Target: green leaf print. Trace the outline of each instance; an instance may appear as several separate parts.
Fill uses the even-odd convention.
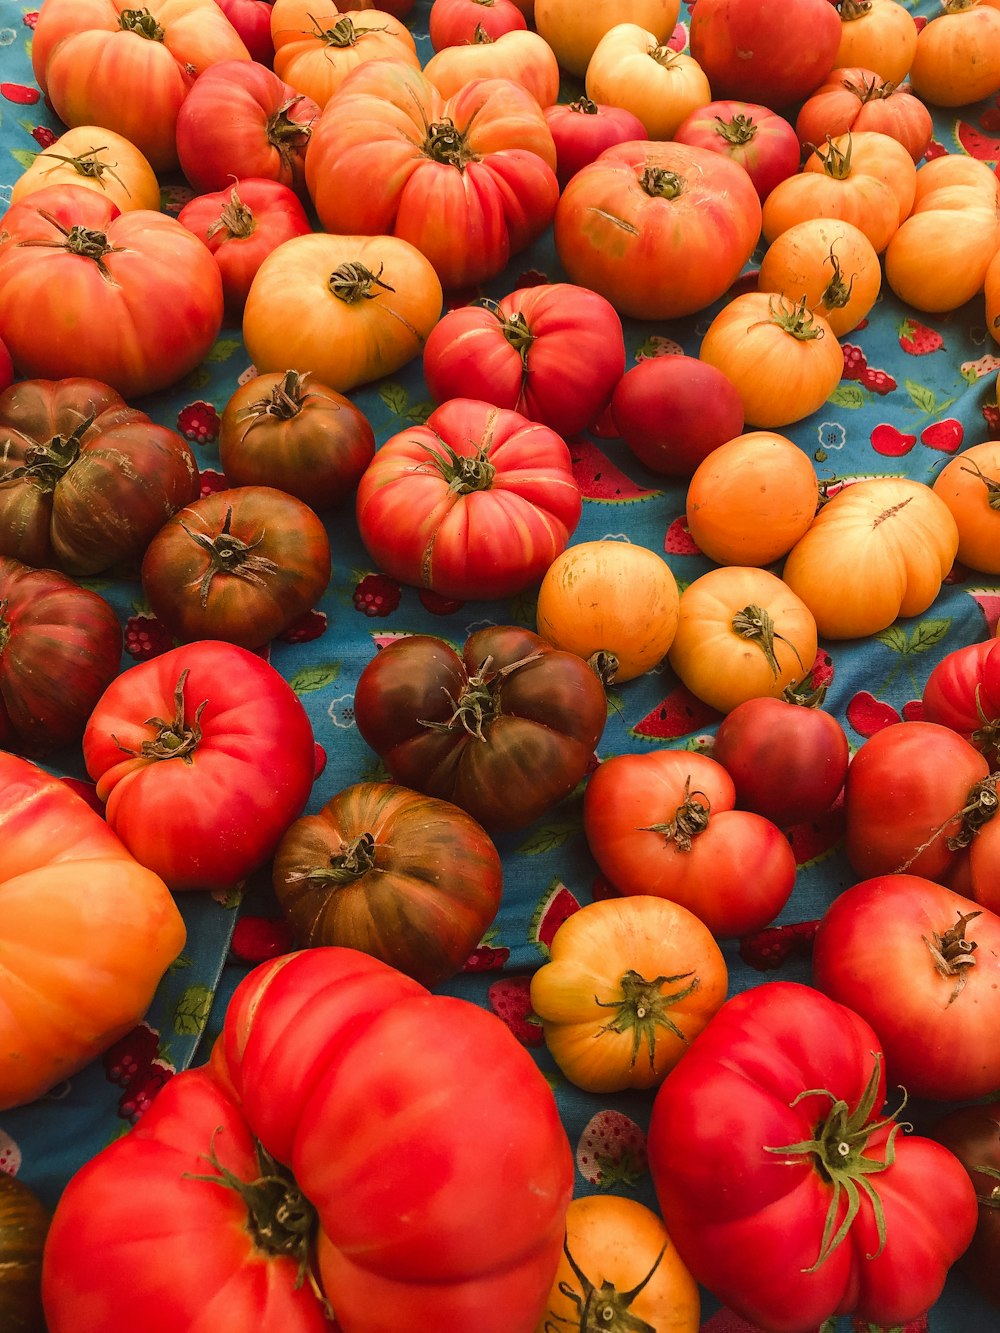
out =
[[[205,357],[206,361],[216,363],[227,361],[242,348],[242,342],[231,339],[218,339]]]
[[[908,635],[902,626],[894,625],[874,636],[878,641],[898,655],[897,663],[885,680],[883,689],[888,688],[894,681],[905,663],[915,696],[921,695],[921,689],[913,669],[912,659],[937,647],[947,635],[952,623],[951,618],[929,618],[919,622]]]
[[[31,166],[38,154],[29,150],[19,149],[10,149],[11,155],[20,166],[25,170]]]
[[[851,409],[857,409],[863,407],[868,398],[864,390],[856,384],[850,383],[841,383],[827,399],[828,403],[835,406]]]
[[[173,1019],[173,1030],[178,1035],[198,1036],[204,1029],[210,1012],[213,994],[210,988],[202,984],[196,984],[186,988],[175,1007]]]
[[[341,668],[341,662],[317,663],[301,669],[293,674],[290,679],[290,683],[294,691],[298,694],[315,692],[324,688],[338,678]]]
[[[389,383],[378,388],[379,396],[385,404],[396,416],[403,416],[407,411],[409,400],[407,391],[401,385],[394,383]]]
[[[575,820],[548,824],[534,831],[517,849],[519,854],[537,855],[559,848],[575,833],[579,826]]]

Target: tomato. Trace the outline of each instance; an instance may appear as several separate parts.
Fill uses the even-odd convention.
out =
[[[312,224],[294,191],[280,182],[264,178],[246,178],[227,189],[195,197],[178,213],[178,221],[204,242],[215,257],[221,273],[226,316],[229,322],[240,323],[251,284],[264,259],[283,242],[294,237],[312,234]]]
[[[602,872],[624,895],[652,895],[681,905],[698,917],[716,937],[734,937],[758,931],[775,917],[789,898],[796,874],[794,856],[784,835],[771,822],[752,812],[734,809],[735,791],[732,779],[720,764],[702,754],[662,750],[638,754],[619,754],[603,761],[589,779],[584,800],[584,829],[591,852]]]
[[[499,854],[487,834],[467,813],[453,804],[389,783],[357,783],[333,795],[317,813],[298,818],[285,833],[275,853],[271,877],[278,902],[301,946],[336,945],[362,950],[432,987],[458,973],[496,916],[502,891],[502,869]]]
[[[174,170],[178,163],[175,135],[179,109],[198,76],[211,65],[226,60],[251,60],[246,46],[215,0],[151,0],[142,8],[131,8],[120,0],[45,0],[33,33],[31,53],[35,77],[60,120],[69,126],[98,125],[119,133],[139,149],[157,173]]]
[[[388,12],[374,8],[337,11],[331,14],[315,16],[316,4],[307,4],[305,13],[299,0],[276,0],[272,13],[271,27],[275,50],[274,72],[294,88],[314,100],[322,110],[350,73],[368,61],[394,59],[416,69],[421,68],[413,36],[407,27]]]
[[[856,753],[849,768],[845,788],[848,857],[854,870],[864,878],[904,872],[934,880],[943,879],[964,856],[973,830],[982,822],[977,805],[990,771],[986,758],[958,733],[937,723],[912,721],[893,724],[869,737]]]
[[[932,137],[933,125],[931,114],[908,86],[884,79],[870,69],[858,66],[833,69],[827,80],[804,103],[796,118],[795,131],[806,150],[824,144],[827,134],[835,138],[850,132],[880,132],[903,144],[915,164],[923,157]]]
[[[992,767],[996,766],[1000,744],[1000,642],[995,638],[963,646],[947,653],[933,667],[922,692],[923,720],[949,727],[986,755]]]
[[[490,832],[523,828],[569,794],[585,774],[606,721],[607,705],[600,679],[579,656],[554,649],[530,631],[510,626],[492,626],[472,633],[464,644],[461,656],[442,640],[426,635],[406,636],[387,645],[363,668],[354,695],[355,720],[362,738],[380,756],[395,781],[461,806]]]
[[[331,1306],[344,1333],[386,1333],[425,1328],[447,1333],[533,1333],[557,1266],[573,1179],[573,1159],[551,1091],[531,1057],[497,1017],[465,1001],[432,994],[404,975],[354,950],[316,947],[259,966],[240,984],[226,1013],[220,1055],[208,1066],[174,1075],[132,1131],[96,1155],[71,1179],[56,1208],[43,1265],[43,1300],[50,1333],[105,1333],[117,1316],[124,1284],[147,1314],[149,1333],[194,1327],[223,1288],[227,1295],[212,1318],[218,1333],[237,1333],[255,1322],[292,1333],[329,1331]],[[153,1198],[169,1229],[150,1237],[147,1214]],[[172,1282],[180,1264],[186,1281]],[[81,1226],[93,1242],[81,1246]],[[105,1262],[92,1262],[96,1244]]]
[[[897,617],[913,617],[930,608],[953,564],[958,544],[958,531],[947,505],[925,484],[903,477],[881,477],[855,482],[839,490],[820,510],[804,537],[790,550],[781,577],[811,609],[823,637],[841,639],[859,638],[886,630]]]
[[[839,894],[821,919],[813,947],[813,978],[821,991],[860,1014],[877,1029],[885,1053],[887,1080],[903,1085],[910,1094],[931,1099],[957,1101],[984,1096],[1000,1086],[1000,1052],[990,1037],[1000,1019],[1000,917],[944,886],[912,873],[869,878]]]
[[[1000,1305],[1000,1271],[997,1264],[1000,1242],[1000,1220],[996,1205],[1000,1197],[1000,1136],[999,1105],[994,1102],[983,1105],[971,1105],[952,1109],[931,1125],[929,1135],[954,1153],[966,1168],[976,1189],[979,1203],[979,1219],[972,1243],[956,1264],[963,1274],[972,1281],[992,1304]]]
[[[530,979],[531,1008],[541,1021],[548,1051],[569,1081],[584,1091],[606,1093],[658,1085],[725,999],[728,982],[725,960],[709,929],[691,912],[674,902],[647,894],[590,903],[562,921],[550,943],[551,958]]]
[[[44,1243],[50,1222],[50,1213],[29,1187],[8,1172],[0,1172],[0,1271],[4,1275],[0,1283],[0,1315],[6,1328],[22,1333],[43,1333],[44,1325],[40,1288],[41,1268]]]
[[[693,1276],[744,1319],[778,1333],[798,1333],[842,1312],[880,1326],[901,1325],[926,1311],[940,1296],[949,1267],[967,1246],[975,1228],[976,1197],[964,1169],[942,1145],[909,1133],[883,1109],[886,1081],[880,1040],[864,1018],[806,985],[771,981],[728,999],[656,1094],[649,1130],[649,1163],[662,1214],[673,1241]],[[773,1243],[778,1224],[783,1244]]]
[[[712,93],[706,73],[691,56],[659,41],[654,33],[636,23],[618,22],[602,36],[587,65],[585,85],[587,96],[597,102],[623,106],[634,113],[642,123],[649,138],[655,140],[673,139],[677,128],[689,115],[711,101]]]
[[[4,391],[14,382],[15,374],[12,360],[6,345],[0,340],[0,392]]]
[[[851,223],[836,219],[810,218],[793,225],[776,236],[764,253],[758,276],[758,289],[763,292],[778,293],[790,301],[805,299],[808,309],[824,318],[838,339],[861,325],[873,308],[881,290],[882,270],[878,255],[867,236]]]
[[[688,584],[681,596],[678,628],[669,655],[670,664],[685,685],[701,700],[725,714],[747,699],[761,696],[780,697],[785,689],[805,675],[816,658],[817,630],[815,617],[802,599],[786,584],[769,571],[755,567],[729,566],[711,570]]]
[[[838,7],[841,20],[841,37],[833,68],[860,67],[872,70],[888,83],[900,85],[909,72],[917,46],[917,29],[913,15],[896,0],[842,0]]]
[[[22,377],[57,378],[88,376],[112,386],[128,400],[174,384],[204,359],[220,330],[223,308],[222,284],[216,264],[204,244],[168,215],[145,209],[122,213],[111,200],[77,184],[40,189],[7,210],[0,233],[0,332]],[[39,302],[44,299],[47,315],[41,318]]]
[[[0,1110],[31,1102],[80,1070],[137,1023],[148,1008],[160,980],[185,943],[184,923],[163,881],[133,858],[101,817],[67,785],[24,759],[0,751],[0,835],[4,850],[0,876],[0,947],[5,963],[0,975]]]
[[[464,44],[473,40],[478,29],[494,40],[504,32],[527,29],[527,22],[521,10],[510,0],[433,0],[428,15],[428,33],[433,50],[437,52],[448,46]]]
[[[556,148],[557,160],[557,178],[561,191],[577,171],[595,160],[606,148],[632,140],[640,140],[647,137],[644,125],[632,112],[620,107],[597,103],[584,96],[568,103],[555,103],[543,109]]]
[[[593,1195],[574,1198],[567,1211],[564,1253],[550,1294],[544,1320],[535,1331],[541,1333],[563,1325],[570,1327],[592,1312],[595,1328],[614,1328],[614,1319],[631,1318],[637,1327],[670,1329],[672,1333],[698,1333],[701,1301],[696,1284],[678,1257],[660,1218],[651,1209],[631,1198],[612,1195]]]
[[[235,390],[222,412],[218,441],[220,459],[227,478],[235,486],[268,486],[287,492],[320,513],[337,507],[353,490],[375,453],[375,436],[368,418],[352,401],[309,375],[288,370],[253,376]]]
[[[557,101],[559,90],[559,67],[552,49],[537,32],[514,28],[493,38],[484,32],[476,34],[471,42],[446,47],[431,57],[423,66],[425,76],[445,98],[457,95],[466,84],[476,79],[500,78],[511,81],[529,92],[541,109]]]
[[[624,683],[656,667],[670,648],[678,622],[679,594],[676,580],[666,560],[648,548],[626,541],[606,539],[573,544],[552,562],[542,579],[537,596],[536,615],[538,633],[555,647],[571,651],[588,660],[605,682]]]
[[[442,287],[430,262],[411,243],[394,236],[336,236],[316,233],[287,240],[265,259],[258,270],[246,299],[242,329],[247,351],[258,373],[282,372],[289,366],[304,366],[331,389],[343,393],[398,370],[418,355],[441,313]]]
[[[812,524],[819,501],[819,482],[809,456],[787,437],[767,430],[744,433],[721,445],[700,462],[689,482],[686,500],[686,522],[692,538],[701,551],[718,565],[767,566],[786,554]]]
[[[712,749],[712,757],[726,769],[735,784],[737,805],[760,814],[783,828],[817,818],[830,809],[843,789],[851,751],[843,728],[838,719],[818,706],[793,700],[762,697],[745,701],[730,712],[720,723]]]
[[[650,30],[651,43],[666,42],[673,32],[678,20],[680,7],[679,0],[600,0],[582,9],[570,0],[535,0],[533,11],[535,27],[556,54],[560,67],[582,79],[602,38],[615,26],[625,23]]]
[[[707,0],[696,14],[692,12],[689,30],[690,50],[708,76],[716,98],[748,100],[778,110],[802,100],[818,86],[832,68],[840,40],[840,24],[837,9],[825,0],[795,0],[779,9],[760,1],[748,5],[744,0]]]
[[[314,742],[308,715],[291,687],[274,668],[254,653],[225,642],[204,640],[174,649],[127,669],[114,680],[96,704],[83,736],[83,757],[110,826],[141,863],[157,871],[172,889],[230,889],[269,858],[288,825],[302,813],[314,777]]]
[[[443,97],[424,74],[398,61],[385,60],[360,68],[326,108],[315,130],[306,161],[307,184],[322,226],[330,232],[370,235],[391,234],[409,241],[430,260],[446,290],[475,285],[499,274],[511,257],[536,239],[550,224],[558,195],[555,148],[543,112],[531,94],[510,80],[475,81],[450,98]],[[370,182],[370,188],[356,189],[359,178]]]
[[[800,146],[794,131],[786,119],[764,106],[737,100],[715,100],[693,110],[676,129],[673,136],[675,141],[715,151],[735,161],[747,171],[762,203],[777,183],[800,170]]]
[[[140,151],[126,139],[110,130],[94,126],[84,125],[69,129],[36,156],[16,180],[10,192],[10,203],[16,203],[35,191],[49,185],[78,184],[102,194],[114,202],[122,212],[143,209],[158,211],[160,207],[160,187],[152,168]]]
[[[970,446],[955,458],[949,460],[934,480],[933,489],[949,508],[958,526],[959,540],[957,559],[970,569],[989,574],[1000,574],[1000,557],[997,550],[997,539],[1000,534],[1000,482],[996,479],[1000,466],[1000,441],[992,440]]]
[[[304,169],[306,150],[321,109],[314,100],[297,91],[270,70],[255,62],[226,61],[212,67],[200,77],[183,103],[177,119],[177,150],[181,168],[193,188],[200,193],[222,190],[232,185],[232,177],[274,179],[302,194],[305,190]]]
[[[915,203],[916,191],[916,165],[909,149],[890,133],[854,127],[849,133],[830,138],[807,157],[803,167],[803,173],[837,177],[842,170],[847,173],[848,179],[854,176],[871,176],[887,184],[897,200],[898,208],[897,225],[908,217]]]
[[[128,566],[140,559],[153,536],[171,515],[199,494],[199,473],[193,453],[184,438],[127,405],[121,395],[105,383],[80,377],[18,381],[0,396],[0,428],[6,441],[0,471],[0,553],[32,565],[53,567],[73,576],[84,576]]]
[[[553,431],[517,413],[476,399],[453,398],[436,409],[425,422],[398,433],[382,444],[358,485],[356,508],[358,527],[365,546],[382,571],[405,583],[457,599],[493,599],[510,596],[538,582],[553,560],[565,549],[582,513],[582,502],[565,442]]]
[[[498,407],[512,409],[568,438],[586,429],[605,409],[625,369],[625,350],[621,322],[612,305],[597,293],[564,282],[517,289],[496,302],[485,299],[475,305],[454,308],[446,313],[431,332],[424,349],[423,368],[428,389],[436,402],[459,397],[482,399]]]
[[[270,66],[273,60],[274,50],[270,32],[272,4],[269,0],[215,0],[243,41],[253,61],[264,66]]]
[[[633,454],[650,470],[670,476],[690,477],[703,459],[720,445],[744,432],[743,402],[736,388],[719,369],[695,358],[681,354],[644,359],[625,373],[613,393],[610,409],[614,425]]]
[[[910,85],[919,97],[940,107],[964,106],[992,96],[1000,89],[1000,11],[979,0],[943,0],[941,11],[919,31],[915,51],[909,71]]]
[[[37,570],[7,556],[0,556],[0,745],[38,755],[79,740],[94,705],[119,670],[122,647],[122,631],[114,610],[100,595],[51,570]]]
[[[738,165],[713,152],[670,142],[633,141],[609,148],[569,181],[559,200],[554,222],[556,251],[571,280],[604,294],[622,315],[640,319],[677,318],[703,309],[727,291],[752,253],[760,235],[760,203],[749,176]]]
[[[987,328],[995,341],[1000,342],[1000,260],[997,251],[987,268],[984,278],[984,287]],[[3,372],[0,368],[0,383],[3,383]],[[2,354],[0,354],[0,367],[2,366]]]

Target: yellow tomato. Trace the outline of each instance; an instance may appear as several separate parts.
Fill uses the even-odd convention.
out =
[[[667,40],[673,32],[679,18],[680,0],[591,0],[583,7],[575,0],[536,0],[533,7],[535,28],[553,50],[561,67],[580,78],[585,75],[590,60],[601,38],[616,25],[628,23],[650,30],[657,42]]]
[[[40,152],[15,182],[11,192],[11,203],[15,203],[29,194],[48,185],[67,184],[79,185],[103,194],[114,202],[122,212],[143,209],[160,211],[160,190],[157,178],[149,162],[132,142],[111,130],[92,125],[84,125],[69,129],[51,145]]]
[[[805,297],[808,308],[825,319],[838,339],[853,330],[868,316],[880,293],[882,274],[879,258],[869,239],[854,224],[836,219],[813,218],[795,224],[776,237],[763,256],[758,277],[759,291],[782,294],[792,302]]]

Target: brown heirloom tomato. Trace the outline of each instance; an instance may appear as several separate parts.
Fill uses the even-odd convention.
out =
[[[525,628],[492,625],[469,636],[460,657],[445,641],[428,635],[410,635],[388,644],[362,671],[355,693],[355,719],[362,738],[381,756],[394,780],[461,806],[490,831],[513,830],[529,824],[570,793],[585,774],[606,721],[607,705],[603,687],[595,672],[578,655],[557,650]]]
[[[457,973],[494,919],[500,903],[503,873],[499,853],[482,827],[458,806],[391,783],[356,783],[333,796],[318,813],[303,816],[288,828],[274,855],[273,875],[274,892],[302,947],[336,945],[360,950],[384,961],[430,988]]]
[[[41,1272],[44,1244],[50,1221],[49,1212],[28,1187],[7,1172],[0,1171],[0,1307],[0,1324],[7,1333],[44,1333],[45,1325],[41,1297]]]
[[[375,453],[375,436],[367,417],[348,398],[306,373],[291,369],[256,376],[238,387],[222,413],[218,444],[221,462],[228,479],[234,486],[272,486],[303,501],[319,512],[334,508],[353,490]]]
[[[123,633],[115,612],[103,598],[53,570],[36,570],[14,559],[0,555],[0,747],[38,754],[78,740],[100,695],[119,671]]]
[[[0,397],[0,430],[5,444],[0,461],[0,553],[32,565],[54,567],[74,577],[96,574],[141,557],[152,537],[173,513],[199,495],[199,475],[194,455],[182,437],[127,404],[116,390],[94,379],[26,380],[13,384]]]
[[[969,1105],[949,1111],[928,1130],[928,1135],[954,1153],[966,1168],[975,1186],[979,1203],[979,1221],[970,1247],[958,1261],[958,1266],[992,1304],[1000,1306],[1000,1101],[982,1105]]]

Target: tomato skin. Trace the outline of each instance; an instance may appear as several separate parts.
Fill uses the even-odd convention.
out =
[[[555,432],[515,412],[472,398],[455,398],[439,406],[424,423],[398,433],[381,446],[358,484],[356,513],[361,539],[381,570],[403,582],[458,599],[491,599],[512,595],[539,581],[554,559],[564,550],[581,517],[582,501],[566,444]],[[489,533],[488,541],[471,541],[475,533]]]
[[[712,750],[713,758],[724,766],[734,780],[738,805],[762,815],[782,827],[816,818],[831,807],[844,786],[850,755],[848,741],[840,722],[829,712],[779,699],[755,697],[737,706],[721,721]]]
[[[432,397],[438,402],[453,398],[479,398],[496,406],[513,410],[567,438],[586,429],[604,410],[625,369],[625,352],[621,322],[612,305],[596,293],[564,282],[518,289],[494,304],[459,307],[446,313],[431,332],[424,349],[424,374]]]
[[[394,780],[461,806],[490,832],[525,827],[569,793],[585,774],[606,721],[607,705],[601,680],[579,656],[554,649],[529,630],[496,625],[474,633],[466,640],[461,657],[441,639],[425,635],[408,636],[384,647],[363,669],[355,691],[355,720],[365,742],[381,756]],[[482,700],[482,741],[455,714],[457,702],[481,700],[484,685],[489,698]],[[475,714],[464,714],[474,727]]]
[[[901,1132],[895,1136],[893,1165],[866,1178],[879,1196],[885,1219],[885,1246],[880,1250],[871,1201],[859,1190],[860,1208],[843,1241],[817,1265],[833,1186],[815,1165],[825,1157],[843,1166],[844,1156],[828,1138],[818,1157],[769,1151],[816,1140],[830,1112],[831,1098],[842,1100],[854,1114],[862,1140],[854,1152],[883,1163],[890,1126],[881,1120],[885,1081],[878,1038],[865,1019],[810,987],[790,982],[771,982],[728,999],[660,1088],[654,1103],[649,1132],[649,1161],[661,1212],[676,1247],[695,1278],[744,1319],[778,1333],[802,1333],[845,1311],[883,1327],[902,1324],[927,1310],[939,1296],[949,1267],[968,1244],[975,1226],[976,1202],[967,1174],[952,1155],[930,1140]],[[782,1247],[774,1246],[775,1226],[781,1227]],[[836,1221],[846,1213],[842,1194]]]
[[[854,66],[833,70],[828,78],[803,104],[796,119],[795,132],[806,151],[824,143],[827,135],[837,137],[849,132],[872,131],[888,135],[903,145],[916,164],[923,157],[933,133],[932,117],[926,106],[915,96],[907,85],[897,86],[891,80],[882,80],[874,70]]]
[[[958,1268],[973,1282],[993,1305],[1000,1305],[1000,1219],[995,1206],[997,1179],[996,1172],[1000,1170],[1000,1123],[997,1103],[965,1106],[950,1111],[932,1124],[927,1133],[957,1156],[969,1173],[980,1200],[978,1225],[972,1243],[957,1263]]]
[[[1000,640],[991,639],[966,645],[947,654],[932,669],[923,690],[924,720],[950,728],[986,755],[992,766],[996,764],[1000,725]]]
[[[794,130],[786,119],[763,105],[731,99],[718,99],[691,112],[676,129],[673,138],[677,141],[723,154],[743,167],[748,173],[762,203],[777,183],[799,171],[801,153],[799,143]]]
[[[272,4],[265,0],[215,0],[243,41],[253,61],[269,68],[273,60],[274,49],[271,37],[271,16]]]
[[[83,735],[83,760],[105,806],[106,820],[137,859],[157,872],[175,890],[233,887],[271,855],[280,837],[305,806],[314,777],[314,742],[310,721],[297,696],[281,675],[258,655],[226,642],[203,640],[174,649],[123,671],[110,685],[96,705]],[[159,747],[159,753],[141,752],[144,741]]]
[[[648,138],[644,125],[634,113],[624,108],[596,102],[585,96],[570,103],[556,103],[543,109],[556,148],[557,160],[557,177],[561,191],[576,172],[593,162],[605,149],[621,143]]]
[[[16,180],[10,194],[10,204],[16,203],[34,191],[55,184],[78,184],[102,194],[114,201],[122,212],[138,209],[160,210],[160,187],[152,168],[138,149],[130,141],[108,129],[85,125],[69,129],[36,156],[29,166]]]
[[[1000,917],[938,883],[910,873],[864,879],[840,894],[822,917],[813,946],[813,976],[819,990],[856,1011],[877,1029],[885,1052],[887,1081],[902,1084],[911,1095],[942,1101],[961,1101],[986,1095],[1000,1086],[1000,1053],[990,1037],[1000,1019]],[[971,965],[945,966],[944,960],[973,958]],[[952,950],[944,943],[955,930],[958,938]],[[969,919],[957,929],[961,917]]]
[[[0,332],[22,377],[58,379],[83,375],[107,383],[129,400],[173,384],[200,363],[211,348],[221,327],[223,308],[222,282],[216,264],[204,244],[168,215],[143,209],[121,214],[113,202],[79,185],[54,186],[33,193],[7,211],[0,236]],[[38,292],[53,293],[48,318],[39,319]],[[103,252],[99,263],[93,254],[95,246]],[[83,236],[81,228],[104,239]]]
[[[519,8],[510,0],[433,0],[428,16],[428,32],[433,49],[436,53],[444,48],[473,41],[478,27],[494,41],[505,32],[526,29],[527,21]]]

